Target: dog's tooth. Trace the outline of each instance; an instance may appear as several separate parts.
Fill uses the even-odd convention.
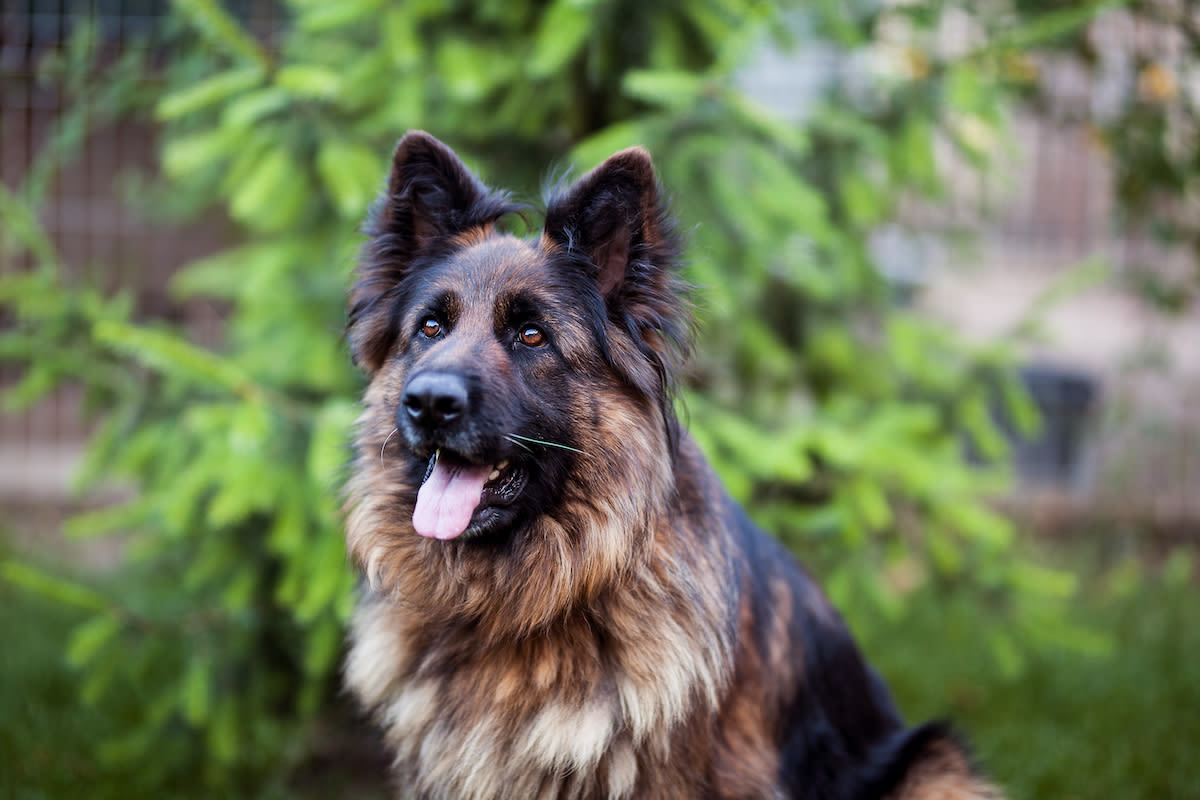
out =
[[[504,459],[495,466],[497,471],[503,470],[507,468],[509,464],[509,459]]]
[[[489,480],[494,480],[499,477],[500,473],[500,468],[494,468],[490,473],[488,477]]]

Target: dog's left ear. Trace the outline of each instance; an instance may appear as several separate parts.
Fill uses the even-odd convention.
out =
[[[660,193],[650,155],[644,148],[634,147],[615,154],[583,177],[564,194],[553,199],[547,210],[544,232],[554,242],[570,252],[584,255],[595,268],[595,278],[602,293],[607,299],[619,294],[628,282],[651,278],[649,271],[666,265],[656,265],[649,257],[668,231],[665,217],[660,206]]]
[[[665,398],[677,366],[688,346],[689,319],[678,274],[679,245],[647,150],[636,146],[611,156],[548,204],[543,236],[588,269],[604,299],[609,321],[625,330],[635,350],[627,351],[617,339],[610,342],[609,359],[643,392]]]

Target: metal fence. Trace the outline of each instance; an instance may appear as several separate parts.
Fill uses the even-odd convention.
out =
[[[156,148],[155,131],[146,124],[124,118],[106,122],[84,119],[88,134],[78,152],[53,172],[38,219],[55,246],[65,275],[110,289],[132,290],[139,315],[186,321],[202,335],[212,336],[219,324],[213,310],[201,304],[181,306],[170,301],[167,282],[180,265],[229,241],[230,229],[217,217],[184,227],[168,226],[139,215],[122,194],[136,189],[132,176],[153,169]],[[134,42],[151,45],[166,4],[152,0],[114,0],[80,3],[63,0],[6,0],[0,7],[0,180],[7,191],[22,192],[40,155],[66,132],[68,104],[64,85],[47,76],[50,59],[87,24],[94,30],[89,57],[108,63]],[[61,495],[87,432],[77,388],[65,387],[30,410],[0,412],[0,494],[18,498]],[[0,270],[28,269],[29,260],[10,255]],[[0,369],[0,385],[9,386],[21,376],[15,368]]]

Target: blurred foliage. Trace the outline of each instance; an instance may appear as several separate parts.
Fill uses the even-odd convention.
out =
[[[24,591],[27,580],[45,581],[37,575],[51,563],[46,553],[30,552],[9,539],[9,533],[0,523],[0,558],[21,559],[21,567],[5,566],[10,581],[0,580],[0,630],[5,631],[6,645],[0,653],[0,796],[17,800],[88,798],[92,800],[131,800],[135,798],[175,798],[179,800],[244,796],[306,798],[353,797],[368,800],[388,796],[384,768],[371,741],[348,732],[344,721],[337,727],[338,715],[327,713],[327,724],[304,744],[319,750],[321,769],[293,776],[273,764],[236,788],[232,774],[225,777],[218,791],[180,756],[179,748],[195,744],[189,736],[179,734],[182,723],[165,729],[148,758],[111,758],[106,744],[127,737],[129,730],[143,724],[144,708],[162,688],[158,683],[139,683],[137,674],[116,675],[106,691],[80,701],[79,673],[63,656],[63,642],[79,631],[97,605],[117,600],[124,605],[146,603],[143,594],[162,594],[164,590],[125,572],[103,575],[81,573],[58,564],[53,569],[62,575],[52,585],[38,584],[42,591]]]
[[[1162,247],[1152,255],[1134,255],[1124,274],[1130,289],[1151,307],[1170,315],[1181,315],[1193,310],[1200,295],[1200,16],[1194,3],[1183,0],[1130,0],[1084,27],[1075,28],[1046,47],[1041,62],[1052,68],[1072,67],[1087,80],[1089,103],[1078,103],[1059,97],[1041,80],[1031,85],[1045,115],[1070,123],[1088,125],[1114,167],[1114,186],[1123,234],[1148,235]],[[1163,254],[1174,251],[1188,266],[1186,270],[1162,269]],[[1039,0],[1021,0],[1017,7],[1033,11],[1046,4]]]
[[[1011,341],[974,349],[899,305],[869,246],[906,196],[941,197],[936,145],[945,144],[981,167],[1005,138],[1005,108],[1027,79],[1020,65],[1027,49],[1087,20],[1093,9],[1073,7],[1017,20],[1003,3],[955,4],[921,0],[890,6],[819,1],[782,7],[754,0],[464,3],[290,0],[272,29],[252,31],[215,0],[177,0],[158,52],[170,52],[151,87],[153,116],[164,126],[161,186],[148,190],[153,202],[178,213],[222,207],[246,234],[241,243],[187,266],[172,282],[176,298],[224,302],[229,320],[221,347],[201,348],[174,326],[135,320],[128,298],[68,284],[32,212],[41,198],[35,185],[4,193],[5,249],[31,257],[34,269],[3,276],[0,295],[14,324],[0,333],[0,355],[27,365],[10,402],[29,403],[64,379],[83,383],[98,423],[79,482],[82,490],[116,478],[137,488],[132,500],[70,521],[73,536],[128,535],[127,592],[86,589],[13,561],[3,567],[6,578],[89,611],[67,647],[91,700],[136,685],[136,719],[100,748],[109,761],[145,764],[154,775],[194,774],[224,793],[255,790],[308,754],[316,724],[336,690],[342,628],[354,594],[339,529],[337,492],[359,388],[340,336],[344,294],[365,210],[382,187],[392,143],[405,129],[424,128],[447,141],[490,182],[532,193],[550,163],[585,168],[632,142],[650,146],[690,239],[690,277],[697,285],[703,328],[684,406],[691,427],[734,493],[760,522],[799,549],[839,555],[825,580],[836,602],[869,597],[873,612],[894,619],[915,587],[972,585],[1007,624],[987,629],[987,647],[1005,675],[1017,674],[1031,646],[1063,642],[1096,651],[1105,644],[1064,620],[1074,578],[1016,557],[1011,526],[983,498],[1003,486],[1003,469],[967,466],[963,438],[990,463],[1002,463],[1006,448],[990,409],[999,396],[1023,431],[1034,428],[1034,414],[1009,372]],[[743,65],[764,49],[832,49],[841,54],[802,122],[788,119],[752,101]],[[944,49],[936,32],[950,14],[967,14],[979,31],[978,46]],[[114,75],[76,65],[80,97],[116,84]]]

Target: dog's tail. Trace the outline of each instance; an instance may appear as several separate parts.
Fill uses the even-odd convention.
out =
[[[942,722],[930,722],[915,728],[899,732],[878,749],[873,759],[874,767],[857,796],[861,800],[1003,800],[1004,794],[980,776],[968,750],[949,725]]]

